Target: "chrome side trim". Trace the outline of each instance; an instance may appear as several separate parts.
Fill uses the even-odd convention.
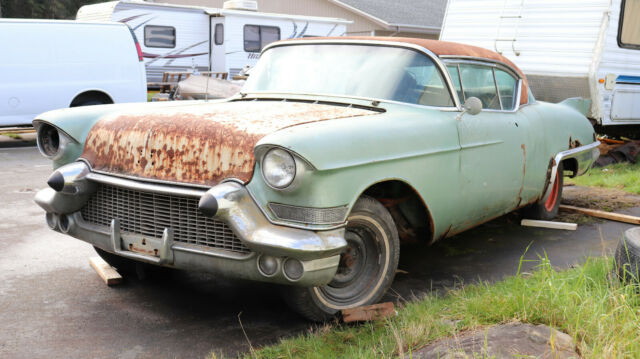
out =
[[[578,176],[586,173],[599,156],[600,153],[598,147],[600,144],[599,140],[589,144],[560,152],[554,157],[549,180],[549,183],[545,191],[543,198],[547,196],[549,191],[554,185],[556,177],[558,165],[564,160],[574,158],[578,161],[578,167],[575,176]]]

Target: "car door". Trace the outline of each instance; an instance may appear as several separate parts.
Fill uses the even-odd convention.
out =
[[[463,209],[465,220],[453,229],[462,230],[510,211],[518,206],[523,185],[526,160],[525,127],[527,119],[516,111],[517,103],[518,79],[508,71],[492,63],[468,62],[449,64],[448,68],[462,102],[471,97],[480,98],[484,108],[478,115],[462,114],[459,118],[458,127],[460,146],[460,194],[467,204]]]

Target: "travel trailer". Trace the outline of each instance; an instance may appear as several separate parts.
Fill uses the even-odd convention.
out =
[[[147,72],[147,80],[152,83],[161,81],[164,72],[197,70],[198,71],[228,72],[230,78],[238,73],[247,65],[252,66],[256,63],[262,48],[272,42],[283,39],[322,36],[341,36],[346,33],[346,25],[352,22],[342,19],[267,13],[258,12],[256,2],[252,1],[228,1],[222,9],[190,6],[184,6],[128,0],[130,1],[116,1],[84,6],[79,9],[76,18],[80,21],[113,21],[125,23],[131,27],[140,40]]]
[[[640,0],[589,0],[578,2],[571,0],[507,0],[499,1],[449,0],[440,39],[474,45],[497,51],[511,60],[526,74],[533,93],[537,99],[556,102],[572,97],[583,97],[591,100],[588,116],[600,132],[631,137],[640,137],[640,20]]]
[[[75,21],[10,19],[0,19],[0,43],[4,46],[0,53],[0,73],[2,77],[0,84],[0,126],[13,126],[30,125],[35,116],[43,112],[55,109],[90,105],[146,101],[147,89],[142,54],[137,46],[137,41],[131,30],[125,25],[117,23],[83,23]]]

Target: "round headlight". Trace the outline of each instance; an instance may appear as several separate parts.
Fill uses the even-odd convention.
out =
[[[269,185],[275,188],[284,188],[290,185],[294,180],[296,172],[296,165],[293,156],[288,152],[282,149],[275,148],[268,151],[264,157],[262,163],[262,169],[263,177]]]
[[[55,156],[58,153],[60,145],[60,138],[58,130],[54,127],[50,125],[46,124],[42,124],[38,129],[37,140],[37,144],[40,150],[43,155],[50,158]]]

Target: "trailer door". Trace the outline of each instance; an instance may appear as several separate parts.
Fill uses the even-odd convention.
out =
[[[226,72],[226,61],[225,46],[227,37],[225,29],[225,17],[215,16],[210,17],[210,35],[211,37],[210,42],[211,46],[210,57],[210,71],[217,72]]]

